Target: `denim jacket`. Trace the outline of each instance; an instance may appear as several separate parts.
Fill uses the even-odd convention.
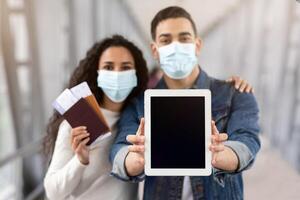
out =
[[[236,153],[239,160],[239,165],[237,171],[226,171],[217,169],[213,169],[212,175],[207,177],[190,177],[193,194],[194,199],[209,199],[232,200],[243,199],[243,190],[242,171],[249,168],[254,162],[256,155],[260,148],[258,117],[259,110],[254,95],[249,93],[241,93],[234,88],[231,83],[227,83],[210,77],[201,69],[200,74],[194,86],[199,89],[210,89],[212,96],[212,116],[220,133],[223,132],[228,134],[229,138],[224,144],[229,147]],[[144,115],[144,97],[142,94],[132,102],[124,111],[118,123],[118,135],[112,147],[110,155],[110,160],[113,165],[111,174],[120,179],[126,181],[138,182],[145,179],[144,196],[145,200],[167,199],[174,200],[181,200],[182,189],[183,185],[183,177],[149,177],[142,174],[135,177],[129,177],[125,171],[124,162],[128,152],[128,145],[130,145],[126,140],[127,134],[135,134],[138,128],[140,120]],[[163,78],[158,84],[156,88],[161,89],[167,88]]]

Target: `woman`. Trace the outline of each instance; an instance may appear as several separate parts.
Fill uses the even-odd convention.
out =
[[[77,127],[73,129],[59,114],[55,112],[50,120],[47,129],[48,134],[45,140],[45,148],[48,153],[53,153],[50,165],[44,180],[45,191],[48,198],[57,200],[62,199],[108,199],[112,200],[116,199],[129,200],[137,199],[137,184],[129,183],[120,181],[109,175],[111,170],[111,165],[108,158],[111,144],[114,140],[116,132],[116,124],[122,111],[131,100],[146,89],[148,80],[148,72],[146,64],[141,51],[132,43],[121,36],[116,35],[95,44],[87,53],[86,57],[81,61],[71,77],[68,87],[70,88],[84,81],[86,81],[94,94],[111,129],[112,136],[96,142],[89,146],[85,146],[89,140],[89,134],[85,127]],[[234,78],[232,81],[244,87],[244,82],[238,78]],[[249,85],[246,84],[245,90],[249,90]]]
[[[70,79],[69,88],[86,81],[94,94],[108,123],[111,128],[112,136],[98,142],[94,143],[89,147],[85,146],[89,139],[88,134],[84,127],[79,127],[72,129],[70,125],[60,116],[55,112],[48,126],[48,136],[46,140],[46,148],[51,151],[55,144],[52,160],[45,178],[44,183],[47,196],[52,199],[136,199],[137,193],[137,185],[119,181],[109,175],[111,166],[108,159],[109,151],[116,132],[116,123],[119,117],[121,111],[131,99],[146,89],[148,80],[148,72],[146,64],[141,51],[132,43],[120,36],[114,36],[95,44],[88,52],[85,59],[82,60]]]

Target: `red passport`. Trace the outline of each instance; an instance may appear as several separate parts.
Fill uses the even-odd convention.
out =
[[[99,116],[96,112],[89,104],[86,99],[82,98],[77,102],[68,110],[63,114],[64,118],[68,121],[72,128],[75,128],[79,126],[86,126],[87,128],[88,133],[90,133],[90,139],[87,145],[89,145],[95,141],[98,137],[107,133],[110,131],[105,121],[101,120]]]

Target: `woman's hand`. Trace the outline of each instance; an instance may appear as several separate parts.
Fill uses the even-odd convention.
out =
[[[145,160],[144,159],[144,153],[145,149],[144,145],[145,141],[144,130],[144,118],[142,118],[140,122],[140,124],[138,130],[135,135],[128,135],[126,139],[128,139],[126,140],[134,145],[129,146],[129,152],[125,160],[125,167],[128,175],[131,176],[136,176],[142,173],[144,169]]]
[[[252,86],[245,80],[244,80],[241,78],[237,76],[231,76],[230,78],[225,81],[228,82],[229,82],[235,85],[235,88],[241,92],[254,93],[254,90]]]
[[[213,167],[224,170],[229,171],[235,171],[238,167],[238,158],[236,154],[232,149],[228,147],[223,144],[228,138],[228,135],[225,133],[219,133],[216,126],[214,121],[211,122],[212,129],[211,144],[208,149],[212,152],[212,163]]]
[[[90,139],[89,136],[89,134],[84,126],[80,126],[72,129],[71,132],[72,137],[71,138],[71,145],[74,152],[77,156],[79,160],[82,164],[87,165],[89,164],[89,147],[86,145]]]

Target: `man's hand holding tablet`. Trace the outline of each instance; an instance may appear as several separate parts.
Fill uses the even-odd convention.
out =
[[[219,133],[214,121],[212,121],[211,124],[212,128],[212,132],[211,143],[209,149],[212,153],[212,166],[219,169],[230,171],[235,171],[238,166],[238,160],[237,156],[232,149],[224,145],[224,142],[228,139],[228,135],[225,133]],[[129,152],[126,158],[125,163],[125,167],[127,172],[129,176],[136,176],[142,173],[144,169],[145,158],[144,157],[145,145],[144,147],[145,142],[145,138],[144,133],[145,133],[144,126],[145,122],[143,117],[140,122],[140,125],[136,134],[136,135],[127,135],[127,141],[133,144],[129,148]]]
[[[145,123],[144,118],[141,118],[140,124],[137,132],[136,135],[128,135],[126,139],[128,139],[126,140],[134,145],[129,146],[129,152],[125,160],[125,167],[127,172],[129,176],[136,176],[142,173],[144,169],[145,160],[144,156],[145,146],[144,147],[145,141]]]
[[[211,122],[212,127],[211,146],[210,144],[209,149],[212,153],[212,166],[216,168],[228,171],[235,171],[238,167],[238,158],[235,152],[230,148],[224,145],[224,142],[228,139],[228,135],[225,133],[219,133],[214,121]]]

